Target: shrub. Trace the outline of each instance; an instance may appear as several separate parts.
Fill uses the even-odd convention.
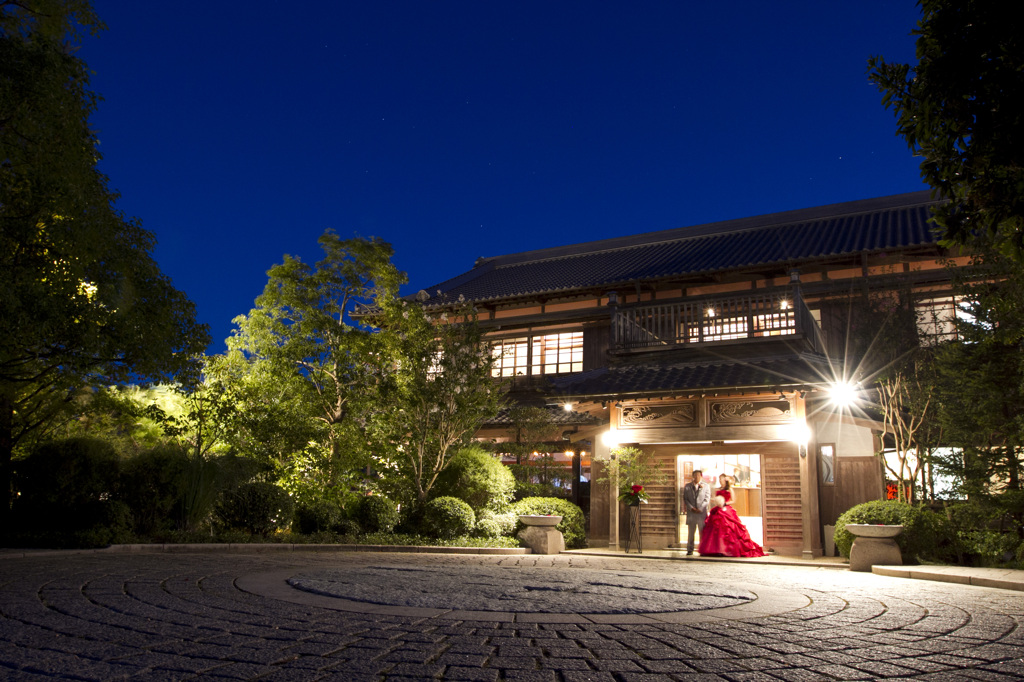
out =
[[[478,446],[473,446],[459,451],[440,474],[434,486],[434,494],[438,497],[449,496],[458,498],[464,501],[476,512],[484,509],[499,510],[506,508],[511,501],[516,488],[516,481],[511,471],[497,459]]]
[[[395,503],[383,495],[369,495],[360,499],[355,509],[354,519],[359,523],[363,531],[369,533],[381,532],[390,534],[400,519]]]
[[[14,463],[15,484],[19,493],[12,507],[12,522],[3,530],[9,543],[30,546],[71,547],[94,547],[128,540],[131,528],[131,514],[126,505],[115,500],[119,487],[120,459],[113,447],[104,441],[88,438],[74,438],[45,443],[35,449],[25,458]]]
[[[836,522],[834,536],[836,547],[844,557],[849,557],[850,549],[855,538],[846,528],[846,524],[871,524],[904,525],[904,530],[895,539],[900,548],[904,563],[915,563],[922,559],[934,558],[938,552],[939,520],[936,514],[924,506],[914,506],[907,503],[894,501],[872,501],[855,506],[843,513]]]
[[[291,498],[281,487],[270,483],[252,482],[240,486],[233,491],[223,494],[217,506],[216,513],[227,528],[245,530],[255,535],[267,536],[276,530],[288,527],[293,516],[294,506]]]
[[[125,462],[123,467],[121,497],[130,508],[134,517],[136,531],[146,535],[165,530],[171,530],[175,520],[180,517],[187,484],[188,463],[186,454],[176,446],[160,446],[143,452]]]
[[[511,536],[514,534],[517,520],[517,515],[510,511],[501,513],[497,513],[489,510],[482,510],[478,515],[477,519],[478,525],[481,520],[490,520],[495,522],[498,526],[502,536]]]
[[[481,519],[477,521],[474,531],[474,536],[485,538],[496,538],[502,536],[502,528],[497,522],[492,519]]]
[[[529,497],[514,503],[511,508],[515,515],[560,515],[564,518],[556,527],[563,535],[567,549],[580,548],[586,547],[585,517],[581,509],[576,505],[566,500],[549,497]],[[516,533],[524,527],[517,521]]]
[[[342,517],[333,529],[337,534],[352,537],[358,536],[363,534],[363,530],[359,523],[353,519]]]
[[[426,531],[435,537],[442,539],[450,539],[469,534],[475,526],[476,518],[472,508],[464,501],[455,497],[443,496],[429,501],[423,508],[423,521]]]
[[[310,500],[296,505],[293,523],[293,529],[297,532],[304,534],[311,534],[335,530],[342,518],[342,510],[337,504],[326,500]]]
[[[998,505],[973,500],[948,505],[945,510],[944,534],[948,544],[950,558],[964,564],[991,566],[1001,564],[1014,559],[1020,542],[1012,516]]]
[[[53,505],[63,509],[69,509],[79,505],[113,497],[117,490],[121,461],[114,448],[102,440],[82,437],[50,442],[41,445],[27,457],[14,463],[16,485],[23,498],[36,504]]]

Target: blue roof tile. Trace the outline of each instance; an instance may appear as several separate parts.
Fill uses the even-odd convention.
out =
[[[481,302],[615,286],[636,281],[698,275],[765,265],[796,266],[802,262],[937,244],[930,225],[931,207],[937,203],[927,191],[716,223],[481,259],[472,270],[425,290],[431,296],[426,305],[448,303],[461,295],[470,301]]]

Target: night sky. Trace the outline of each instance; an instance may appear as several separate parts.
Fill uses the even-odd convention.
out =
[[[868,0],[705,3],[689,2],[443,1],[226,1],[189,4],[132,0],[93,0],[108,29],[79,52],[95,73],[91,84],[105,99],[92,119],[101,139],[102,169],[122,196],[118,207],[157,235],[156,259],[213,330],[210,352],[222,352],[234,316],[247,312],[267,281],[266,270],[288,253],[314,263],[321,255],[315,240],[328,227],[342,236],[377,236],[392,243],[412,293],[471,269],[475,258],[923,189],[916,160],[895,133],[895,119],[865,75],[869,55],[912,62],[918,10],[912,0]]]

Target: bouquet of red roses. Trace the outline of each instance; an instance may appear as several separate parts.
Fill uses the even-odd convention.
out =
[[[641,503],[648,504],[649,494],[644,490],[644,486],[639,484],[634,484],[629,491],[623,492],[618,497],[619,501],[624,502],[628,505],[636,505]]]

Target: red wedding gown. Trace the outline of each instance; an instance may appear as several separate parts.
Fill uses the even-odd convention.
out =
[[[734,508],[727,503],[731,500],[731,493],[727,490],[721,490],[716,493],[726,500],[725,506],[712,508],[702,531],[698,550],[701,555],[714,555],[734,557],[756,557],[765,556],[761,546],[752,540],[747,529],[741,521]]]

